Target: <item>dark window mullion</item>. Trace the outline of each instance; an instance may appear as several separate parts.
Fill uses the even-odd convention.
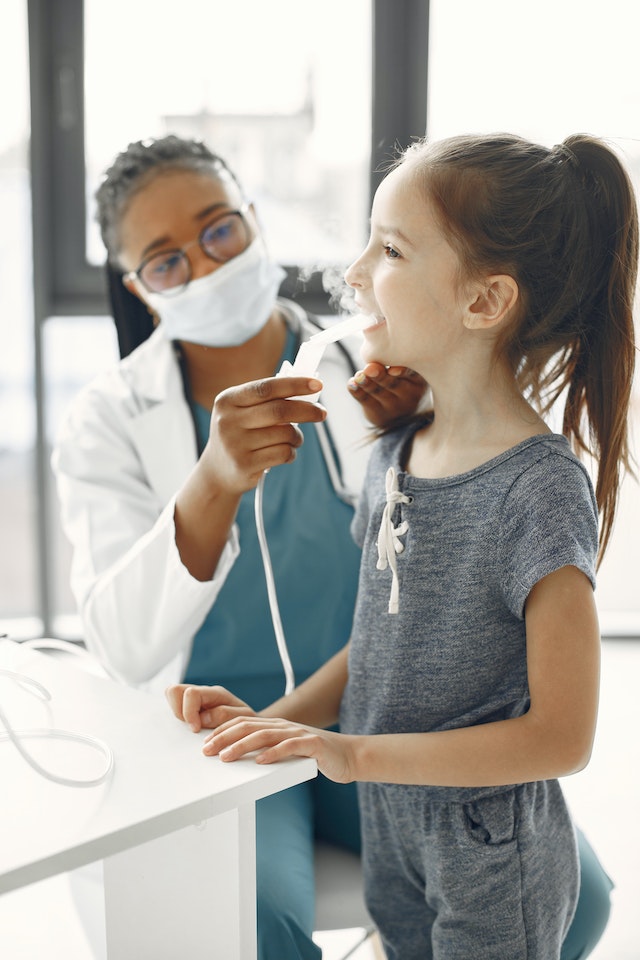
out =
[[[427,100],[429,0],[372,0],[373,6],[371,184],[371,199],[384,175],[385,168],[393,157],[396,145],[404,149],[413,139],[424,136],[426,132]]]

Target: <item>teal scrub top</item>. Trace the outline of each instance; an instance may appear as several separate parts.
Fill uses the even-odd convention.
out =
[[[271,469],[265,479],[263,498],[264,525],[273,569],[282,624],[297,683],[302,681],[345,645],[350,636],[359,571],[360,551],[349,534],[353,509],[338,498],[332,485],[313,424],[302,424],[304,442],[294,462]],[[254,490],[243,495],[236,519],[241,550],[211,610],[195,636],[184,682],[196,684],[221,684],[259,710],[284,693],[285,681],[270,613],[265,576],[255,524]],[[192,405],[200,443],[204,445],[209,433],[210,414],[203,406]],[[289,358],[295,351],[295,339],[290,335],[283,358]]]

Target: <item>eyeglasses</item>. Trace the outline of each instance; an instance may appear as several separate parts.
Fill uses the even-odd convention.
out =
[[[197,239],[180,248],[165,250],[150,256],[143,261],[136,270],[126,275],[126,279],[130,280],[137,277],[145,288],[150,292],[169,296],[178,294],[187,287],[192,278],[192,267],[186,252],[190,247],[198,244],[206,256],[218,263],[226,263],[246,250],[252,239],[251,230],[244,215],[248,208],[246,205],[239,209],[226,212],[218,216],[204,226]]]

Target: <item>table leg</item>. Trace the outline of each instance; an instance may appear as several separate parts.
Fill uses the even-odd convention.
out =
[[[104,859],[104,868],[107,951],[109,960],[129,960],[147,957],[164,960],[193,956],[210,960],[256,960],[256,904],[255,805],[248,804],[193,826],[185,828]]]

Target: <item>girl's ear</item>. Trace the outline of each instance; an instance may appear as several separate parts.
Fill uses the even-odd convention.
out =
[[[518,284],[510,275],[498,275],[487,277],[475,299],[468,307],[464,320],[465,326],[469,329],[492,329],[499,325],[516,304],[519,294]]]

